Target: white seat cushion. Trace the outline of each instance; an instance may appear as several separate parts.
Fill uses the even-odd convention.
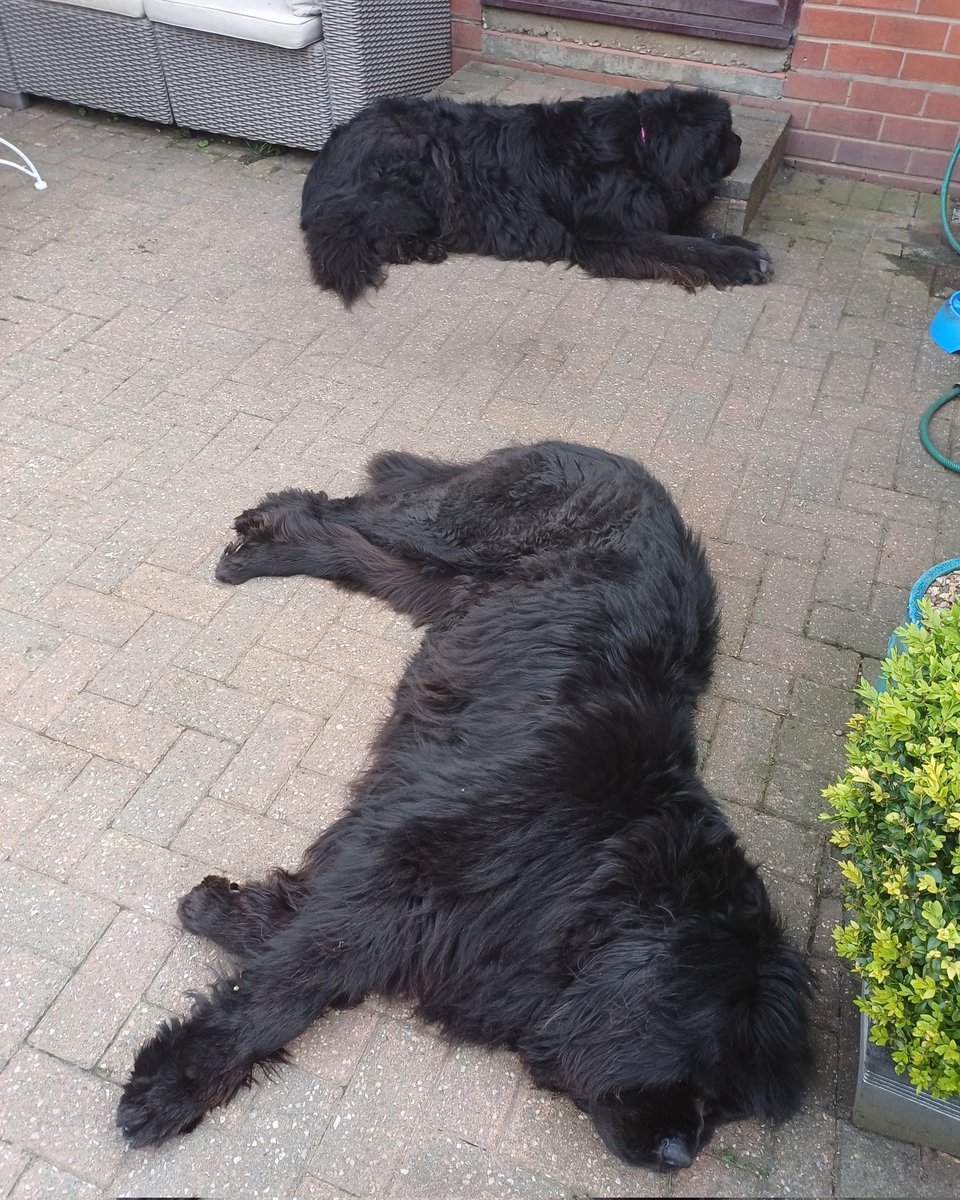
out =
[[[49,0],[53,3],[69,4],[76,7],[94,10],[129,17],[141,18],[145,17],[144,0]]]
[[[145,14],[152,20],[162,24],[292,49],[298,49],[318,41],[323,36],[320,16],[295,16],[285,0],[143,0]]]

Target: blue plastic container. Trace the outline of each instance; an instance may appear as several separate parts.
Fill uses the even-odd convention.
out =
[[[932,340],[943,349],[950,353],[960,353],[960,291],[953,294],[940,308],[931,323],[929,331]]]

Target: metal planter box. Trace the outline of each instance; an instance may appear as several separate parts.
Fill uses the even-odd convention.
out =
[[[869,1017],[860,1013],[860,1050],[858,1078],[853,1110],[853,1120],[856,1127],[901,1140],[919,1144],[960,1157],[960,1099],[938,1100],[924,1092],[918,1093],[906,1075],[897,1074],[888,1051],[868,1041]]]

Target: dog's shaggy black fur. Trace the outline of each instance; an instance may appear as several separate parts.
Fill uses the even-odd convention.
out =
[[[349,306],[366,288],[384,283],[386,263],[439,262],[451,252],[468,252],[518,260],[567,261],[595,276],[670,280],[691,290],[709,283],[717,287],[766,282],[774,273],[764,248],[734,235],[721,235],[703,223],[702,211],[739,160],[741,139],[732,130],[729,104],[713,93],[672,88],[550,104],[501,105],[395,98],[380,100],[334,132],[310,171],[304,186],[301,220],[314,277],[322,287],[334,289]]]
[[[462,467],[391,452],[371,461],[369,491],[342,501],[299,490],[272,495],[239,517],[216,576],[232,584],[260,575],[310,574],[377,597],[428,626],[346,813],[316,839],[299,870],[243,886],[210,876],[180,901],[181,923],[239,956],[240,970],[197,1001],[188,1020],[167,1023],[138,1054],[117,1118],[132,1145],[154,1144],[192,1128],[329,1008],[354,1006],[372,992],[406,998],[455,1038],[517,1050],[538,1084],[562,1092],[590,1114],[607,1146],[626,1162],[662,1169],[688,1166],[716,1123],[742,1117],[787,1118],[798,1105],[809,1065],[807,968],[784,937],[761,880],[697,775],[693,713],[710,674],[717,633],[714,586],[701,549],[661,485],[636,463],[585,447],[548,443],[501,451]]]

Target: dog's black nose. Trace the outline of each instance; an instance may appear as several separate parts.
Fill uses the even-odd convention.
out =
[[[689,1167],[694,1162],[695,1152],[691,1147],[687,1139],[679,1135],[663,1139],[659,1147],[660,1158],[664,1166],[669,1169],[681,1169]]]

